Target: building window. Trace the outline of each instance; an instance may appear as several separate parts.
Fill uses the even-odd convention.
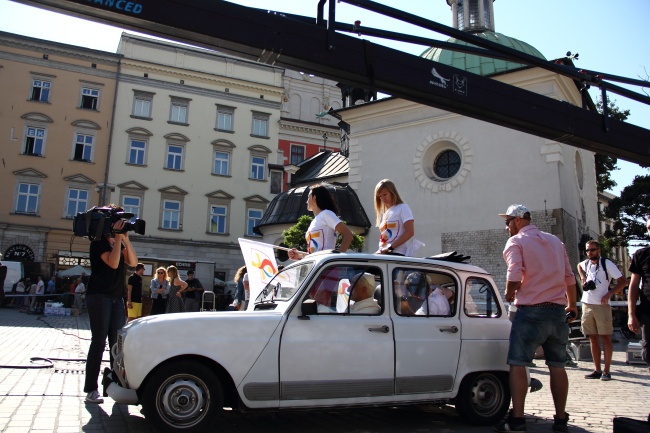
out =
[[[263,211],[258,209],[247,209],[247,222],[246,235],[249,236],[260,236],[254,232],[253,229],[260,221],[263,215]]]
[[[98,110],[98,101],[100,93],[99,89],[94,89],[83,87],[81,94],[81,101],[80,108],[92,110]]]
[[[225,176],[229,176],[230,160],[230,152],[220,151],[214,151],[214,163],[213,174]]]
[[[189,101],[188,99],[172,97],[170,112],[170,122],[174,123],[183,124],[187,125],[188,121],[188,113]]]
[[[167,147],[166,165],[165,168],[173,170],[183,170],[183,159],[184,147],[180,145],[173,144],[169,144]]]
[[[147,141],[140,139],[129,139],[129,145],[128,158],[127,163],[137,165],[145,165],[145,160],[147,144]]]
[[[291,145],[290,152],[291,150],[291,165],[296,165],[305,160],[305,147],[303,146],[295,145]]]
[[[45,128],[28,127],[26,133],[25,147],[24,154],[26,155],[43,156],[44,152],[45,140]]]
[[[271,181],[270,190],[271,194],[279,194],[282,192],[283,178],[283,172],[281,171],[276,170],[272,170],[270,179]]]
[[[258,156],[251,156],[251,173],[250,178],[257,180],[265,180],[265,174],[266,158]]]
[[[162,228],[166,229],[175,230],[180,230],[181,201],[165,200],[164,199],[163,203]]]
[[[433,171],[435,175],[442,179],[448,179],[452,177],[459,171],[461,164],[461,159],[459,154],[453,150],[449,149],[440,153],[436,159],[434,163]]]
[[[33,214],[37,214],[40,195],[40,184],[23,183],[19,183],[18,187],[15,213]]]
[[[141,206],[141,198],[136,196],[132,196],[124,195],[122,201],[122,207],[125,212],[134,214],[134,216],[131,220],[131,222],[134,222],[136,218],[140,218]]]
[[[153,94],[146,92],[139,92],[134,92],[133,113],[133,117],[138,117],[150,119],[152,116],[151,110],[153,97]]]
[[[50,81],[46,81],[35,79],[32,82],[32,89],[31,96],[30,100],[34,101],[45,102],[49,102],[51,83]]]
[[[251,135],[261,137],[268,137],[268,129],[269,115],[264,113],[253,112],[252,119],[252,130]]]
[[[228,210],[227,206],[219,205],[210,205],[210,223],[209,232],[217,234],[227,234],[227,220]]]
[[[66,209],[66,217],[73,217],[77,215],[77,213],[84,212],[88,209],[89,192],[86,190],[71,188],[68,191]]]
[[[75,144],[73,160],[78,161],[90,162],[92,161],[94,146],[94,136],[92,135],[77,133],[75,136]]]
[[[234,129],[233,124],[234,116],[234,112],[235,108],[219,105],[217,105],[217,124],[216,129],[222,131],[232,132]]]

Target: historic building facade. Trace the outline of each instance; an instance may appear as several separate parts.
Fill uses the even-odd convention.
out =
[[[380,179],[389,178],[395,182],[402,197],[412,208],[415,218],[416,237],[427,245],[416,253],[421,257],[454,250],[472,257],[470,261],[492,273],[500,286],[505,282],[505,266],[501,255],[507,236],[502,218],[498,217],[511,203],[523,203],[531,209],[534,223],[542,229],[557,234],[565,243],[573,265],[583,257],[581,239],[598,236],[599,230],[594,153],[478,120],[394,97],[338,110],[338,114],[350,125],[350,185],[357,193],[365,209],[373,211],[373,189]],[[581,95],[574,81],[553,73],[519,64],[435,48],[424,52],[423,57],[572,104],[581,105]],[[457,28],[542,58],[542,54],[526,43],[495,32],[492,17],[492,2],[460,1],[449,1]],[[374,227],[367,236],[366,251],[375,251],[379,232]],[[443,83],[448,77],[438,78],[432,71],[432,81]]]
[[[80,238],[71,239],[73,215],[100,202],[99,190],[103,184],[110,144],[113,109],[120,55],[0,32],[0,156],[2,163],[0,171],[0,248],[4,259],[31,262],[46,262],[68,266],[87,262],[88,241]]]

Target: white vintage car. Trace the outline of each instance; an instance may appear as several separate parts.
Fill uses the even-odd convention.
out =
[[[504,416],[509,406],[508,369],[506,362],[510,324],[504,306],[491,276],[476,266],[451,261],[356,253],[315,253],[279,271],[246,312],[208,312],[171,314],[146,317],[129,323],[119,332],[117,344],[112,348],[114,357],[113,371],[105,371],[104,392],[119,403],[142,404],[145,417],[164,431],[204,431],[218,421],[223,406],[242,411],[418,404],[423,403],[453,403],[466,422],[481,425],[494,424]],[[354,276],[365,272],[366,290],[374,280],[374,300],[362,301],[358,296],[361,285]],[[353,299],[372,307],[358,312]]]

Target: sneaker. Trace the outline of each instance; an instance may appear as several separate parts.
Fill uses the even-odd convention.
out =
[[[97,390],[93,390],[95,391],[88,392],[85,401],[91,403],[95,403],[99,404],[104,402],[104,400],[100,395]]]
[[[567,433],[568,431],[568,426],[569,414],[565,412],[565,417],[564,419],[560,419],[558,418],[554,415],[553,431],[556,433]]]
[[[585,379],[601,379],[602,373],[598,371],[593,371],[591,374],[587,375],[584,376]]]
[[[525,417],[513,417],[511,411],[505,421],[495,426],[495,431],[499,433],[516,432],[524,433],[527,432]]]
[[[606,372],[604,372],[601,377],[600,380],[603,381],[610,381],[611,379],[611,374]]]

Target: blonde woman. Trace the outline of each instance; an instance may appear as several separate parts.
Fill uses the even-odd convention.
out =
[[[167,280],[167,270],[163,267],[158,267],[156,271],[156,277],[151,280],[150,286],[152,301],[151,315],[163,314],[166,312],[168,295],[169,295],[169,284]]]
[[[166,313],[173,313],[186,312],[182,295],[188,287],[188,283],[180,279],[177,268],[174,266],[169,266],[167,269],[167,279],[169,283],[169,297],[168,299]]]
[[[397,254],[407,256],[411,256],[415,250],[422,245],[419,241],[415,241],[414,218],[411,210],[408,205],[403,202],[393,182],[388,179],[383,179],[375,186],[374,196],[376,215],[376,225],[380,230],[379,249],[375,252],[378,254]]]

